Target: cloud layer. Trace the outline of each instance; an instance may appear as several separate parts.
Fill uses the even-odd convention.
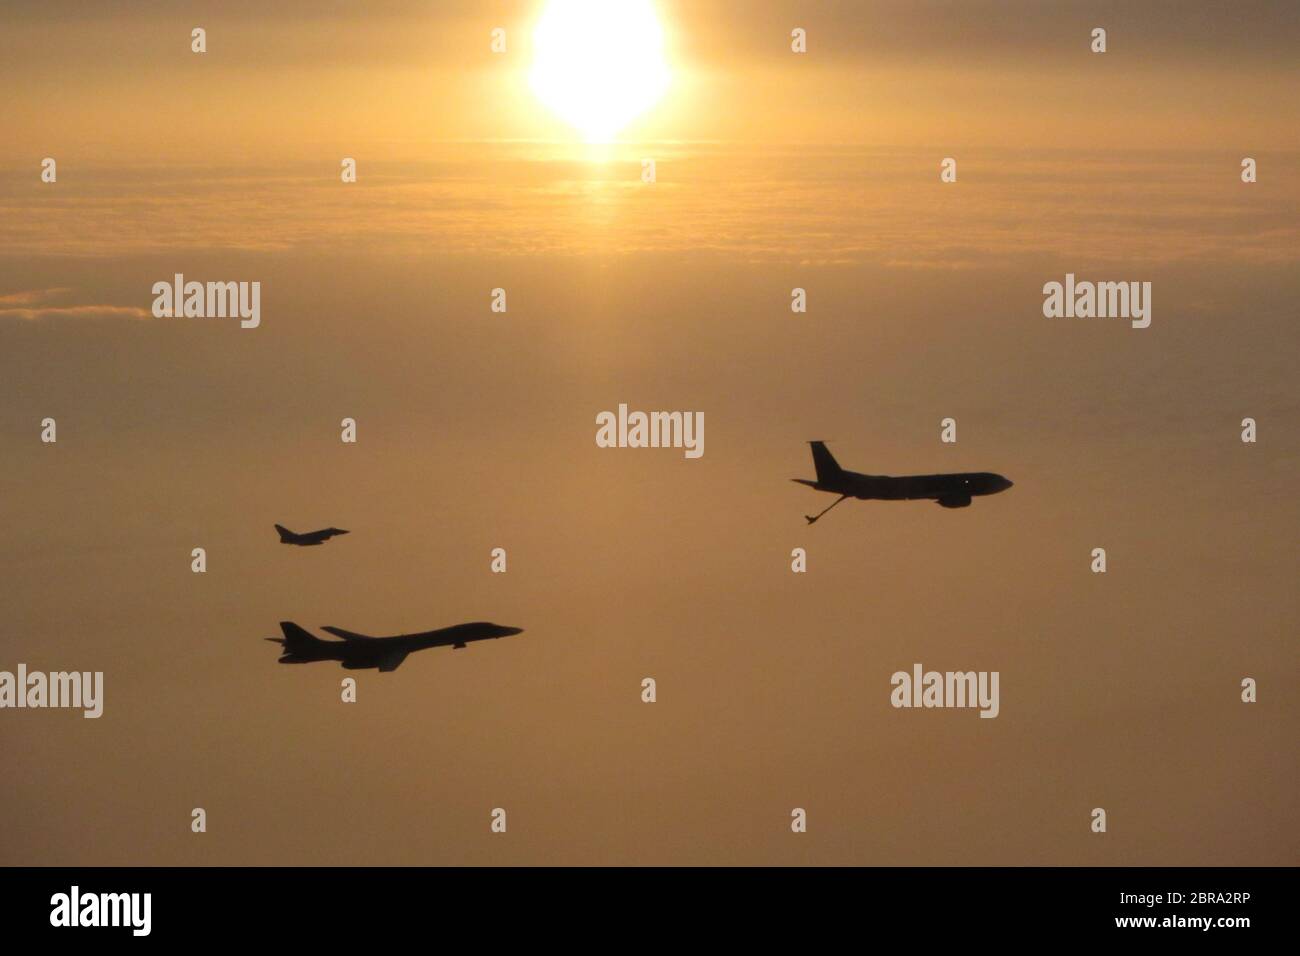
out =
[[[151,314],[148,310],[138,307],[103,304],[60,304],[54,300],[69,297],[74,290],[67,288],[45,288],[0,294],[0,320],[9,319],[28,321],[68,318],[75,319],[97,319],[104,318],[137,319],[149,318]]]

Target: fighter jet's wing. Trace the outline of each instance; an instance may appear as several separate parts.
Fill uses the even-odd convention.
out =
[[[376,640],[374,637],[353,632],[334,626],[324,626],[320,629],[341,638],[348,640]]]
[[[394,649],[382,655],[379,659],[379,666],[378,670],[381,672],[388,672],[396,670],[404,660],[409,652],[405,650]]]

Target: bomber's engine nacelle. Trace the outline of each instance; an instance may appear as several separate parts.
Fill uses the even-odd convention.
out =
[[[949,508],[961,508],[971,506],[971,496],[945,496],[939,498],[938,502],[942,507]]]

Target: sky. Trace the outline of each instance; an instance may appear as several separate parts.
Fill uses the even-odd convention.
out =
[[[537,101],[527,82],[538,3],[9,4],[0,18],[0,302],[1,668],[104,671],[105,712],[0,710],[0,864],[1295,865],[1297,856],[1297,471],[1297,11],[1287,3],[660,3],[657,7],[673,83],[610,144],[590,145]],[[271,638],[282,620],[388,635],[483,619],[526,629],[511,639],[413,654],[395,673],[277,665]],[[809,439],[826,439],[844,467],[877,475],[994,470],[1016,485],[956,511],[923,502],[848,502],[811,527],[802,518],[834,500],[787,480],[812,477]],[[999,671],[1000,713],[892,708],[890,675],[920,662],[926,669]],[[151,288],[175,276],[261,283],[261,323],[153,317]],[[1152,322],[1044,318],[1042,287],[1065,277],[1152,283]],[[596,447],[596,414],[618,408],[704,412],[705,453]],[[280,546],[271,524],[352,531],[318,549]],[[1107,53],[1089,52],[1092,27],[1107,28]],[[208,53],[190,52],[192,27],[207,29]],[[357,159],[357,183],[340,182],[341,157]],[[790,52],[792,28],[807,29],[807,54]],[[339,700],[344,676],[357,678],[357,703]],[[340,442],[342,418],[357,420],[358,442]],[[58,442],[40,442],[43,418],[57,419]],[[1257,160],[1258,182],[1241,182],[1242,157]],[[508,572],[491,573],[492,549],[507,549]],[[190,832],[192,808],[206,809],[207,833]],[[939,181],[944,157],[957,159],[957,182]],[[206,548],[207,572],[191,573],[192,548]],[[42,158],[57,159],[57,182],[41,182]],[[807,313],[791,312],[791,289],[806,289]],[[793,548],[807,550],[807,573],[791,573]]]

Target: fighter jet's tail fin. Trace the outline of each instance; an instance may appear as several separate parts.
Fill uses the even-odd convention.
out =
[[[810,441],[818,483],[823,483],[840,475],[843,470],[822,441]]]
[[[274,526],[278,533],[282,542],[289,540],[295,536],[295,533],[284,527],[276,523]]]

